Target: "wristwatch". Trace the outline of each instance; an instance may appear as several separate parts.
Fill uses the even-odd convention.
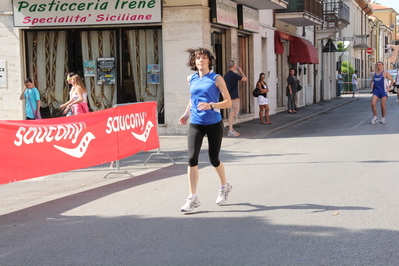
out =
[[[211,110],[214,110],[214,103],[212,101],[210,104]]]

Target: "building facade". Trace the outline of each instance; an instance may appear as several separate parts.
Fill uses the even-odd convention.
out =
[[[156,101],[158,106],[159,132],[164,133],[185,133],[188,128],[179,126],[178,120],[189,102],[189,89],[186,78],[192,73],[187,66],[188,55],[184,50],[195,47],[205,47],[211,49],[216,55],[217,59],[214,71],[222,75],[226,73],[228,60],[235,60],[251,80],[240,85],[241,108],[239,122],[255,118],[258,111],[256,100],[250,95],[261,72],[268,73],[268,82],[271,88],[271,114],[277,110],[273,103],[274,95],[275,70],[273,14],[273,9],[286,8],[288,2],[282,1],[175,0],[167,1],[150,0],[132,1],[99,1],[85,0],[78,4],[70,1],[51,1],[32,0],[21,2],[4,1],[0,3],[0,31],[4,49],[0,50],[0,60],[4,66],[6,79],[0,90],[0,117],[7,120],[24,119],[23,104],[19,99],[25,77],[32,77],[41,94],[42,106],[42,117],[49,118],[59,115],[58,107],[68,100],[68,85],[65,78],[69,72],[75,72],[82,76],[88,91],[89,104],[92,111],[101,110],[119,104],[147,101]],[[228,111],[224,109],[223,116],[228,118]]]
[[[186,77],[193,73],[187,66],[188,54],[184,51],[189,48],[204,47],[211,49],[217,57],[214,71],[222,75],[226,74],[228,61],[235,60],[247,76],[249,81],[238,84],[241,101],[239,122],[257,118],[259,108],[252,92],[261,72],[265,73],[267,78],[270,114],[287,110],[286,81],[290,68],[296,68],[303,89],[298,95],[297,103],[299,107],[336,97],[335,87],[338,53],[326,47],[340,38],[354,36],[366,36],[368,29],[367,8],[361,7],[358,2],[368,4],[363,0],[354,0],[350,2],[309,0],[294,1],[276,0],[180,0],[161,1],[157,0],[126,1],[116,0],[83,0],[78,4],[68,0],[58,1],[33,0],[20,2],[10,0],[0,2],[0,39],[6,48],[0,50],[0,64],[5,66],[0,85],[0,120],[24,119],[24,106],[19,99],[25,77],[32,77],[41,93],[43,117],[53,117],[59,115],[58,106],[68,100],[68,86],[65,79],[68,72],[76,72],[83,77],[89,93],[89,103],[92,111],[101,110],[119,104],[149,101],[156,101],[158,106],[159,133],[185,134],[188,128],[179,125],[179,118],[187,107],[190,95]],[[366,48],[354,43],[349,58],[355,66],[367,73],[367,56],[362,54]],[[228,110],[222,110],[223,118],[228,119]],[[337,5],[343,13],[332,12]]]
[[[385,63],[386,69],[399,68],[397,51],[398,49],[396,43],[398,32],[397,18],[398,14],[393,8],[388,7],[377,4],[370,3],[374,10],[373,16],[369,18],[372,22],[372,32],[374,36],[375,41],[373,44],[376,48],[374,57],[377,61],[381,61]]]

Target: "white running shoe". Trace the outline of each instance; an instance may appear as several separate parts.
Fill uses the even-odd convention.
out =
[[[216,203],[219,205],[223,205],[227,202],[228,196],[232,189],[232,185],[229,185],[231,184],[227,182],[227,183],[226,187],[220,188],[218,197],[217,198]]]
[[[240,133],[239,133],[234,130],[232,131],[228,131],[228,134],[226,134],[230,137],[236,137],[240,136]]]
[[[375,117],[371,120],[370,124],[374,124],[378,122],[378,118],[376,117]]]
[[[381,124],[385,124],[386,123],[386,119],[384,118],[382,118],[380,122]]]
[[[200,206],[201,204],[197,196],[190,196],[192,197],[188,197],[186,202],[181,208],[181,212],[190,212],[195,208]]]
[[[399,98],[397,98],[396,103],[398,103],[399,102]]]

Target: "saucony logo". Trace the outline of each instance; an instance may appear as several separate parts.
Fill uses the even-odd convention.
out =
[[[86,152],[88,148],[90,143],[96,137],[90,132],[89,132],[85,134],[77,147],[73,148],[67,148],[55,145],[54,146],[54,147],[67,154],[76,158],[81,158]]]
[[[84,123],[74,123],[76,124],[71,124],[48,126],[40,126],[36,127],[32,126],[28,127],[20,127],[16,134],[16,140],[14,140],[14,145],[19,146],[37,143],[38,144],[45,142],[50,143],[65,141],[69,140],[72,144],[76,144],[81,135],[88,126]],[[138,140],[144,142],[148,140],[151,130],[154,126],[153,122],[149,121],[145,124],[147,114],[145,111],[140,113],[134,113],[118,116],[112,116],[107,119],[105,133],[110,134],[122,131],[129,131]],[[69,148],[58,145],[52,145],[58,150],[70,156],[77,158],[82,158],[88,149],[92,140],[96,139],[95,135],[89,131],[82,138],[77,146],[73,148]],[[141,131],[144,130],[142,134],[131,132],[134,129]]]
[[[134,137],[139,140],[143,142],[146,142],[149,136],[151,130],[154,126],[155,125],[151,122],[153,121],[148,121],[146,127],[146,129],[143,134],[140,134],[140,135],[133,132],[131,132]]]

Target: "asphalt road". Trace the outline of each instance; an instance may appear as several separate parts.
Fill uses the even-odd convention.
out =
[[[198,193],[202,205],[189,215],[179,211],[188,193],[186,170],[186,141],[184,137],[168,138],[161,145],[177,164],[168,163],[167,158],[141,169],[135,168],[134,177],[119,175],[103,178],[107,170],[104,166],[81,170],[0,186],[0,194],[4,198],[0,204],[0,265],[280,265],[399,265],[399,195],[398,191],[399,155],[398,151],[399,107],[394,97],[389,97],[387,123],[370,125],[371,116],[369,95],[363,95],[359,99],[270,134],[264,134],[259,137],[225,138],[221,158],[225,165],[229,181],[234,186],[226,206],[215,205],[218,189],[218,179],[207,158],[207,146],[205,142],[200,159],[200,177]],[[123,164],[138,163],[132,157]]]

